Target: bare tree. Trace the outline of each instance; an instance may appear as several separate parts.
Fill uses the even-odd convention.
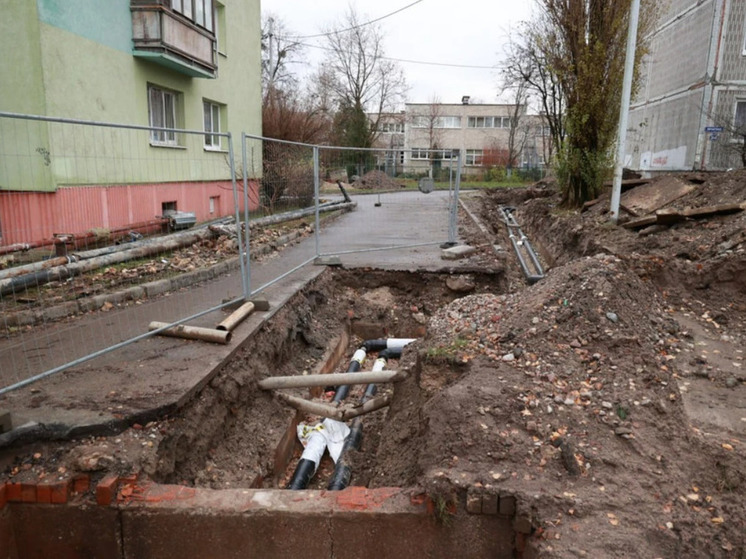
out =
[[[542,14],[530,27],[527,44],[536,50],[536,58],[551,75],[550,83],[557,84],[564,104],[564,136],[561,150],[558,155],[557,173],[567,206],[578,206],[596,196],[611,170],[613,159],[612,148],[615,140],[618,121],[630,4],[632,0],[537,0]],[[636,62],[646,50],[648,33],[655,21],[660,4],[652,0],[643,0]],[[549,117],[549,127],[555,125]]]
[[[525,117],[526,116],[529,93],[529,88],[526,82],[518,82],[507,90],[511,97],[508,138],[506,173],[508,177],[512,176],[513,167],[518,160],[524,149],[528,140],[530,128],[530,124]]]
[[[299,62],[305,47],[292,39],[284,21],[271,14],[265,14],[262,18],[262,35],[261,39],[262,61],[262,84],[263,100],[279,91],[287,91],[297,88],[298,82],[296,77],[289,67],[293,63]]]
[[[536,102],[550,132],[550,141],[543,143],[545,160],[549,162],[565,140],[565,100],[557,76],[551,72],[544,54],[539,47],[538,40],[541,36],[541,20],[525,23],[523,32],[516,40],[514,36],[508,44],[506,61],[502,69],[502,89],[507,90],[516,90],[521,87],[525,88],[526,103],[529,104],[532,100]]]
[[[403,98],[406,90],[406,84],[402,70],[396,63],[384,57],[383,35],[380,27],[374,24],[364,24],[351,6],[344,19],[327,33],[329,53],[324,63],[328,79],[327,84],[335,98],[339,109],[338,124],[343,128],[345,144],[360,147],[371,147],[378,136],[378,122],[382,113],[394,111]]]

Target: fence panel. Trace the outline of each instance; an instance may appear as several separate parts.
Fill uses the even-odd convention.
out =
[[[322,195],[339,189],[339,183],[347,184],[347,192],[357,205],[356,218],[333,230],[321,232],[320,251],[321,255],[336,255],[375,251],[398,251],[403,249],[454,242],[456,235],[456,216],[460,175],[460,157],[458,152],[448,152],[448,158],[443,158],[443,150],[360,150],[341,148],[320,148]]]
[[[216,234],[209,226],[233,219],[243,205],[243,196],[236,196],[231,138],[228,134],[206,135],[199,131],[152,129],[0,113],[0,350],[0,390],[33,377],[77,361],[147,333],[150,321],[174,322],[219,305],[226,296],[242,296],[240,273],[227,274],[241,267],[237,238]],[[79,328],[73,317],[89,314],[85,328]],[[212,280],[211,289],[185,289]],[[247,187],[257,189],[256,180]]]

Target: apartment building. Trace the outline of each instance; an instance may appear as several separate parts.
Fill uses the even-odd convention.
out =
[[[662,16],[651,37],[651,51],[641,66],[641,86],[631,108],[625,166],[650,173],[699,169],[724,169],[744,166],[743,148],[746,129],[746,0],[671,0],[666,5]]]

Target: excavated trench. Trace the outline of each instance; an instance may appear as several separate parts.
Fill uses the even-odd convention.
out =
[[[302,448],[295,435],[298,421],[310,423],[323,419],[298,412],[281,401],[273,392],[260,389],[257,384],[262,378],[346,371],[353,354],[365,340],[380,338],[424,338],[428,316],[465,293],[500,293],[502,286],[499,276],[472,273],[464,276],[378,272],[329,271],[305,290],[294,297],[248,345],[241,350],[178,417],[170,422],[159,448],[156,466],[150,474],[156,481],[215,489],[236,488],[284,488],[298,461]],[[407,487],[416,485],[421,474],[416,463],[409,463],[380,444],[381,438],[397,430],[396,425],[387,426],[387,410],[383,409],[363,416],[363,447],[350,455],[354,471],[351,485],[366,487],[394,486]],[[448,376],[459,373],[429,368],[423,375],[417,342],[406,349],[402,358],[389,360],[387,370],[406,369],[416,379],[417,402],[449,382]],[[296,397],[328,403],[333,395],[330,387],[310,389],[287,389],[280,392]],[[324,489],[335,464],[326,452],[317,472],[308,489]],[[391,395],[393,408],[404,391],[412,399],[412,382],[379,386],[379,395]],[[352,386],[345,403],[357,403],[362,396],[365,386]],[[360,370],[370,371],[377,354],[370,353]],[[464,293],[459,293],[448,287],[447,280],[450,285],[463,284]]]

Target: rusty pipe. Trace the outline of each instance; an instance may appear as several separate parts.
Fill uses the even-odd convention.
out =
[[[253,302],[247,302],[232,313],[216,327],[217,330],[222,331],[227,331],[231,332],[234,328],[255,311],[255,306]]]
[[[221,344],[225,345],[229,343],[232,336],[231,332],[207,328],[181,325],[168,328],[169,325],[168,323],[154,321],[149,324],[149,331],[158,330],[162,328],[167,328],[167,329],[158,332],[159,335],[189,339]]]

